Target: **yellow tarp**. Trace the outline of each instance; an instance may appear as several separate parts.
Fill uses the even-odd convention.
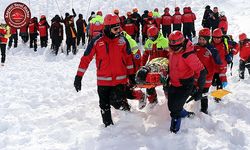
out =
[[[211,91],[211,96],[215,97],[216,98],[221,98],[226,95],[232,92],[229,91],[224,89],[219,89],[217,90],[216,90],[212,92]]]

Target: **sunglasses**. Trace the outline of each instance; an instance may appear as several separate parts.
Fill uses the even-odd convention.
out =
[[[213,39],[221,39],[223,37],[213,37]]]
[[[182,42],[181,44],[175,45],[169,45],[170,49],[174,50],[172,51],[177,51],[181,49],[183,46]]]

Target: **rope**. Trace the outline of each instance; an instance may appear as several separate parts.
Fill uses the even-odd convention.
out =
[[[60,14],[60,16],[62,16],[58,3],[58,2],[59,1],[55,0],[56,2],[57,8]]]

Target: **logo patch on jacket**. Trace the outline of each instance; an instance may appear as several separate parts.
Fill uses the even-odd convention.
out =
[[[134,55],[135,59],[140,59],[140,55],[138,54],[136,54]]]
[[[120,44],[118,45],[122,45],[126,42],[125,41],[123,38],[120,38],[118,42]]]
[[[99,42],[99,46],[103,46],[104,44],[104,42]]]
[[[209,51],[206,51],[204,55],[205,57],[209,57],[210,53]]]

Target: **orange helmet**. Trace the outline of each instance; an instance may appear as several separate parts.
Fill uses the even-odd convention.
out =
[[[132,12],[133,11],[134,12],[138,12],[138,8],[133,8]]]
[[[97,13],[96,14],[100,16],[102,16],[102,11],[97,11]]]
[[[120,23],[120,20],[118,16],[113,14],[107,14],[104,19],[104,26],[118,24]]]
[[[118,9],[114,9],[113,13],[118,15],[119,14],[119,10]]]
[[[208,28],[204,28],[199,31],[199,36],[208,37],[206,36],[211,36],[210,29]]]
[[[178,45],[183,43],[185,39],[181,31],[173,31],[169,36],[169,45]]]
[[[247,39],[247,35],[245,33],[241,33],[239,36],[239,41],[245,41],[243,40]]]
[[[222,30],[219,28],[217,28],[213,31],[212,36],[215,37],[222,37],[223,35]]]
[[[153,13],[151,11],[148,13],[148,17],[153,17]]]

